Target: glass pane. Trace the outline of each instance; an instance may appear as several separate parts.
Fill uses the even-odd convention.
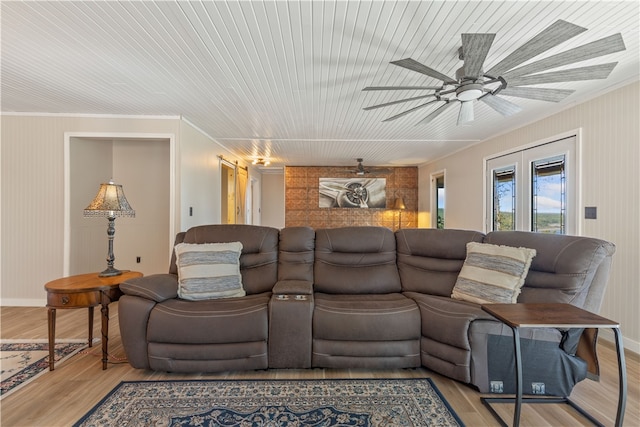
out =
[[[493,231],[515,230],[515,219],[516,193],[515,166],[494,170],[493,175]]]
[[[566,182],[565,155],[555,157],[532,162],[532,219],[531,230],[535,232],[558,234],[565,234],[566,218]]]
[[[444,220],[445,193],[444,182],[444,176],[436,177],[436,185],[437,193],[436,191],[437,213],[437,229],[445,229]]]

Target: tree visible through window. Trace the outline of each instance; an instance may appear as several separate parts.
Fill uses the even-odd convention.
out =
[[[566,214],[566,188],[565,155],[555,157],[532,162],[532,198],[531,231],[556,234],[565,234]]]
[[[515,221],[516,207],[515,203],[516,193],[515,166],[511,166],[494,171],[493,181],[493,201],[494,205],[493,226],[493,230],[499,231],[510,230],[515,230]]]
[[[443,175],[436,178],[436,195],[437,217],[437,222],[436,224],[438,229],[445,229],[445,222],[444,213],[445,207],[444,203],[445,199],[445,188],[444,177]]]

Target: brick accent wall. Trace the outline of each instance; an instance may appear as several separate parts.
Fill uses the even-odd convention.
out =
[[[347,171],[345,167],[285,167],[285,226],[309,226],[313,228],[332,228],[356,225],[364,225],[383,226],[397,231],[401,220],[401,228],[417,228],[418,184],[418,167],[404,167],[390,168],[390,173],[374,175],[375,178],[386,178],[386,209],[358,208],[319,208],[319,178],[361,178]],[[399,197],[403,198],[406,208],[401,213],[397,210],[392,209],[395,199]]]

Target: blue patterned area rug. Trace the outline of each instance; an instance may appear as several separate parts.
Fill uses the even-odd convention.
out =
[[[74,426],[197,426],[201,427],[218,426],[391,426],[464,426],[461,421],[430,379],[340,379],[334,380],[280,380],[234,381],[230,380],[148,381],[122,382]]]
[[[49,370],[49,351],[48,340],[20,340],[2,339],[0,343],[0,362],[1,384],[0,399],[4,398]],[[56,365],[74,355],[87,346],[87,340],[56,340],[54,348],[54,361]]]

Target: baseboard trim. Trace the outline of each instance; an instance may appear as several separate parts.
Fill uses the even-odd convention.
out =
[[[0,306],[5,307],[15,306],[22,307],[45,307],[47,302],[46,299],[24,299],[20,298],[16,299],[12,298],[4,298],[0,300]]]
[[[634,353],[630,356],[640,359],[640,343],[631,339],[627,338],[623,336],[623,345],[626,353]],[[604,333],[598,333],[598,341],[605,346],[609,347],[615,351],[615,344],[613,335]]]

